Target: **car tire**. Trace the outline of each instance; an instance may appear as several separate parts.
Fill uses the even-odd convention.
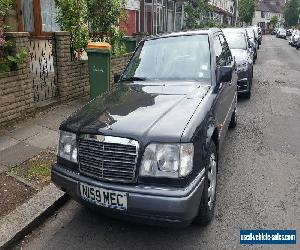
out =
[[[237,107],[236,107],[233,112],[231,118],[229,125],[230,130],[231,129],[234,129],[237,125]]]
[[[252,77],[254,76],[252,76],[249,81],[249,88],[248,92],[244,93],[244,95],[246,99],[250,99],[251,97],[252,82],[253,78]]]
[[[215,144],[212,140],[209,145],[208,152],[206,162],[204,182],[204,186],[199,207],[198,214],[194,220],[194,223],[200,225],[207,225],[212,220],[214,213],[216,193],[217,182],[217,178],[218,158],[217,149]]]
[[[299,50],[300,46],[298,46],[297,45],[296,50]]]

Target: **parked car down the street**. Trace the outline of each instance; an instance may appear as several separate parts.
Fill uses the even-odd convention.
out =
[[[235,58],[237,66],[238,80],[238,93],[245,96],[245,97],[250,98],[251,94],[253,74],[253,53],[251,47],[253,43],[248,42],[247,33],[244,28],[228,28],[223,30],[224,33],[232,54]]]
[[[277,33],[276,37],[279,38],[281,38],[286,39],[287,37],[286,29],[282,28],[280,28]]]
[[[296,47],[298,42],[300,39],[300,32],[299,30],[295,30],[292,35],[290,39],[290,42],[289,42],[291,46],[295,46]]]
[[[252,43],[251,48],[253,51],[253,60],[254,64],[257,58],[257,54],[258,46],[259,46],[258,42],[255,38],[255,34],[253,29],[251,28],[246,28],[247,35],[248,37],[250,42]]]
[[[276,28],[272,30],[271,35],[277,35],[278,29],[279,28]]]
[[[286,31],[286,35],[289,36],[291,36],[293,32],[293,29],[287,29]]]
[[[193,221],[206,225],[213,217],[217,179],[218,156],[223,144],[227,128],[236,126],[237,84],[237,76],[234,61],[221,29],[211,29],[209,30],[183,32],[147,38],[140,43],[116,86],[111,93],[96,98],[61,124],[60,141],[57,163],[52,166],[52,181],[79,202],[98,209],[104,213],[123,219],[153,224],[187,226]]]
[[[289,39],[289,45],[293,46],[293,40],[295,33],[296,35],[297,30],[293,30],[291,35]]]
[[[260,38],[262,39],[262,35],[261,38],[259,35],[258,28],[253,26],[249,26],[248,28],[247,26],[247,29],[251,29],[253,30],[255,35],[255,40],[257,41],[258,47],[257,45],[257,50],[259,50],[260,46],[262,41],[261,42]]]

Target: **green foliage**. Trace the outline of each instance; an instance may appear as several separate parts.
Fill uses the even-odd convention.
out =
[[[255,10],[255,0],[239,0],[238,5],[238,11],[240,19],[247,24],[249,24],[251,23],[254,16]]]
[[[197,29],[207,27],[208,23],[204,21],[203,17],[207,16],[210,11],[212,11],[212,7],[208,4],[207,0],[188,0],[186,5],[185,8],[185,18],[186,28],[189,29]]]
[[[4,17],[9,9],[11,9],[11,8],[13,4],[13,0],[0,0],[0,17]]]
[[[71,47],[72,51],[79,51],[84,48],[85,48],[89,40],[89,31],[87,23],[88,17],[88,13],[87,9],[86,0],[55,0],[56,5],[58,8],[58,15],[56,20],[59,24],[62,30],[70,32],[71,38]]]
[[[112,46],[112,51],[114,55],[124,54],[126,52],[124,44],[122,43],[123,33],[118,28],[120,21],[126,21],[127,18],[126,13],[123,9],[125,2],[124,0],[55,0],[58,10],[58,15],[57,20],[62,30],[70,32],[71,36],[71,47],[72,51],[81,52],[86,46],[89,40],[96,41],[108,41]],[[90,31],[92,35],[90,38]]]
[[[5,72],[7,72],[15,69],[17,66],[18,65],[24,61],[28,54],[27,50],[23,49],[22,50],[15,54],[16,55],[11,55],[11,54],[4,57],[0,60],[0,73]]]
[[[271,27],[275,27],[279,20],[277,16],[273,16],[270,21],[270,24],[273,26]]]
[[[284,11],[284,16],[286,25],[290,27],[291,26],[296,26],[298,23],[299,18],[300,2],[299,0],[289,0],[287,4]]]
[[[95,33],[104,34],[109,34],[111,27],[117,27],[120,21],[124,21],[126,17],[123,8],[126,5],[124,0],[87,0],[88,18],[90,24],[91,32]]]
[[[125,54],[126,52],[126,48],[123,40],[124,34],[117,28],[112,28],[109,30],[108,37],[108,41],[112,46],[112,54],[115,56],[120,56]]]
[[[127,20],[127,15],[124,10],[125,2],[124,0],[87,0],[88,18],[90,26],[90,30],[92,33],[92,41],[105,41],[109,42],[112,46],[112,51],[113,55],[121,55],[126,53],[125,46],[123,42],[123,32],[119,30],[118,26],[120,22]]]

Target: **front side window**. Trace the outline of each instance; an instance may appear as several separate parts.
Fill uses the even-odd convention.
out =
[[[210,51],[208,37],[207,35],[193,35],[187,36],[170,37],[150,40],[146,41],[140,45],[129,64],[128,68],[124,72],[122,80],[136,79],[149,80],[153,81],[158,80],[172,81],[181,80],[192,80],[201,81],[210,79]]]

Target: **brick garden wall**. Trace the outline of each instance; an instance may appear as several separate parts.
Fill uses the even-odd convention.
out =
[[[128,62],[132,55],[132,53],[128,53],[120,57],[113,57],[111,60],[111,85],[115,84],[114,83],[114,76],[115,74],[119,74],[120,75],[127,65]]]
[[[89,96],[90,86],[89,88],[88,61],[77,61],[72,60],[70,46],[70,36],[68,32],[55,32],[55,38],[56,48],[54,52],[54,56],[56,59],[55,67],[57,74],[57,83],[59,95],[61,101],[65,101]]]
[[[21,118],[25,115],[33,111],[34,102],[33,99],[33,95],[32,78],[30,69],[29,64],[29,57],[23,62],[24,63],[19,64],[16,70],[11,72],[0,73],[0,124],[4,125],[14,120]],[[25,32],[21,32],[17,33],[6,33],[7,39],[13,41],[15,45],[14,51],[16,52],[22,49],[28,49],[29,45],[29,34]]]
[[[57,74],[57,83],[59,95],[61,101],[65,101],[89,96],[90,90],[88,68],[88,61],[75,61],[71,59],[70,42],[70,36],[68,32],[55,32],[55,38],[56,48],[54,52],[54,57],[56,57],[56,62],[55,67]],[[120,74],[126,66],[132,54],[133,53],[128,53],[123,56],[119,57],[113,57],[111,60],[111,76],[110,89],[114,83],[114,74]]]
[[[33,79],[30,64],[29,56],[24,62],[19,65],[15,71],[3,73],[0,73],[0,127],[8,124],[23,117],[27,114],[35,111],[36,108],[34,100]],[[88,68],[88,61],[75,61],[71,59],[70,44],[70,35],[66,32],[58,32],[54,34],[54,40],[56,44],[53,48],[54,60],[54,65],[56,72],[56,82],[58,90],[58,96],[60,101],[63,102],[84,97],[88,97],[90,92]],[[6,37],[14,42],[15,48],[14,47],[15,52],[19,51],[24,48],[28,50],[29,46],[29,33],[25,32],[12,32],[10,33],[6,33]],[[113,85],[114,80],[113,78],[114,74],[120,74],[126,66],[132,54],[130,53],[120,57],[115,57],[111,59],[111,88]]]

